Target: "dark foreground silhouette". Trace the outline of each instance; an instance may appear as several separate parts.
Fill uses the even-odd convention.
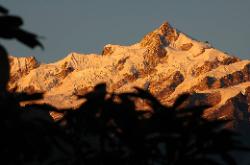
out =
[[[59,110],[54,107],[45,104],[41,105],[36,104],[20,106],[20,102],[34,100],[42,98],[42,93],[37,93],[33,94],[10,92],[7,91],[7,84],[9,80],[9,72],[10,68],[8,60],[7,51],[0,45],[0,72],[1,76],[0,83],[0,126],[1,132],[0,144],[1,164],[67,164],[71,165],[86,164],[143,164],[141,165],[152,164],[159,165],[164,164],[168,165],[197,164],[212,165],[225,164],[232,165],[236,164],[235,158],[231,155],[231,151],[249,151],[249,149],[236,140],[237,134],[232,131],[225,128],[224,125],[229,121],[221,120],[216,120],[212,121],[202,118],[202,115],[207,106],[199,107],[195,107],[188,109],[181,106],[190,95],[186,94],[179,97],[172,107],[163,106],[159,101],[148,92],[141,89],[136,88],[136,92],[116,94],[106,92],[106,84],[100,84],[95,87],[93,91],[78,97],[86,100],[80,107],[75,110],[69,109]],[[20,17],[8,15],[8,11],[4,8],[0,7],[1,16],[0,17],[0,37],[7,39],[16,39],[28,46],[32,48],[43,45],[37,39],[36,35],[21,29],[22,21]],[[60,120],[56,121],[52,119],[49,113],[54,111],[63,115]],[[138,109],[135,103],[140,99],[147,105],[147,109]]]

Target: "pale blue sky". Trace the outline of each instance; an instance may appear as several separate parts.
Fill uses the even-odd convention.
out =
[[[18,14],[25,20],[25,28],[40,35],[46,37],[42,41],[45,47],[44,52],[38,48],[31,50],[20,44],[15,41],[1,41],[1,43],[7,47],[9,52],[16,56],[27,56],[34,55],[39,60],[43,62],[51,62],[64,57],[70,52],[74,51],[84,53],[100,53],[104,45],[110,43],[124,45],[131,44],[138,41],[147,33],[160,25],[163,21],[167,20],[176,28],[199,40],[208,41],[215,47],[244,59],[250,59],[250,0],[0,0],[0,4],[8,8],[12,14]]]

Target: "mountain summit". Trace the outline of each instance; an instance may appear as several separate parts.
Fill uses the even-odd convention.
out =
[[[79,94],[83,94],[91,90],[96,84],[106,82],[109,91],[116,92],[124,92],[133,91],[135,86],[142,88],[149,91],[163,103],[167,105],[171,105],[178,95],[188,92],[191,96],[186,106],[202,105],[209,104],[213,106],[206,111],[205,116],[208,118],[221,118],[234,119],[233,127],[241,123],[249,120],[250,84],[250,60],[242,60],[214,48],[207,42],[198,41],[179,31],[174,28],[166,21],[158,28],[148,34],[139,42],[129,46],[111,45],[105,45],[101,55],[97,54],[81,54],[73,52],[63,59],[54,63],[46,64],[40,64],[32,57],[10,57],[11,67],[11,80],[9,84],[9,90],[13,90],[31,92],[45,92],[45,98],[39,101],[51,104],[59,108],[76,107],[80,104],[75,95]]]

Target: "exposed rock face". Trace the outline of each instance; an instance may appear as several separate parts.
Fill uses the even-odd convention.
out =
[[[232,120],[229,124],[228,122],[228,127],[238,129],[243,129],[250,128],[248,124],[249,120],[248,122],[250,116],[248,111],[249,107],[249,103],[247,99],[247,96],[240,93],[240,94],[237,95],[227,100],[222,106],[217,109],[211,109],[206,111],[205,116],[205,117],[213,119],[220,118]]]
[[[28,75],[30,71],[40,66],[39,65],[39,64],[35,58],[36,57],[21,57],[17,58],[12,56],[9,56],[9,60],[11,68],[10,73],[10,84],[15,84],[18,80],[24,76]],[[14,86],[9,86],[10,91]]]
[[[240,61],[239,59],[235,57],[232,57],[228,56],[230,57],[226,58],[221,61],[217,60],[213,61],[205,61],[203,65],[198,67],[196,66],[195,65],[192,71],[192,76],[196,77],[202,74],[205,74],[207,72],[211,71],[211,70],[216,68],[221,65],[227,65]]]
[[[190,92],[190,97],[185,101],[183,105],[180,106],[190,108],[194,107],[205,106],[209,105],[214,106],[215,106],[221,102],[221,97],[222,97],[220,93],[219,92],[209,93],[200,93],[192,92],[191,94]],[[205,116],[208,117],[210,116]]]
[[[163,57],[165,56],[167,52],[164,48],[170,44],[177,40],[178,36],[176,29],[172,28],[170,24],[168,22],[164,22],[159,28],[148,34],[140,41],[140,44],[141,46],[146,48],[147,50],[147,55],[150,56],[148,55]]]
[[[176,87],[184,81],[184,77],[181,73],[180,71],[177,71],[168,77],[169,76],[163,76],[162,79],[155,80],[151,81],[151,83],[149,87],[149,90],[156,96],[160,98],[167,97],[172,93],[173,93]]]
[[[249,82],[250,80],[250,76],[249,78],[250,72],[249,67],[250,69],[250,64],[248,63],[242,63],[243,69],[239,68],[231,73],[226,73],[221,77],[210,76],[208,75],[203,78],[200,83],[199,83],[193,87],[193,89],[204,90],[209,89],[213,89],[224,88],[236,85],[245,82]],[[226,66],[225,69],[226,69],[230,68]],[[232,63],[230,66],[234,66]]]
[[[113,52],[111,47],[110,47],[107,46],[103,48],[102,55],[111,55]]]
[[[172,27],[169,23],[165,23],[147,35],[138,43],[129,46],[111,45],[105,45],[102,55],[92,54],[85,54],[72,53],[63,59],[55,63],[49,64],[40,64],[32,57],[22,58],[10,57],[11,69],[11,80],[9,84],[9,88],[32,93],[32,92],[41,91],[45,92],[45,98],[40,102],[45,102],[53,105],[59,108],[66,107],[75,107],[80,104],[73,95],[83,94],[91,90],[96,84],[106,82],[109,91],[120,92],[124,92],[133,91],[135,86],[142,88],[151,92],[163,103],[167,105],[172,104],[176,98],[183,93],[189,92],[191,96],[184,106],[191,107],[208,104],[213,106],[206,111],[204,116],[208,118],[221,118],[234,119],[230,127],[242,127],[242,123],[250,122],[250,61],[236,58],[214,48],[208,43],[195,40]]]

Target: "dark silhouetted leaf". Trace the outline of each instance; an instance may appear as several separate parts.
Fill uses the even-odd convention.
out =
[[[40,46],[43,50],[43,45],[39,42],[37,38],[38,38],[38,36],[34,34],[23,30],[20,30],[16,32],[16,36],[17,40],[18,40],[29,47],[34,48],[37,46]]]
[[[41,99],[43,98],[43,93],[36,93],[32,94],[22,93],[15,93],[15,97],[19,102],[24,101],[29,101]]]
[[[7,14],[8,14],[8,10],[2,6],[0,6],[0,13]]]
[[[190,94],[186,93],[184,94],[183,94],[178,97],[177,98],[173,105],[173,108],[177,108],[185,101],[190,97]]]
[[[6,87],[9,80],[9,75],[10,69],[7,53],[7,52],[0,44],[0,76],[1,74],[0,83],[0,93],[6,90]]]
[[[23,25],[23,22],[21,18],[17,16],[0,16],[0,25],[1,25],[3,29],[9,29],[16,28],[16,30],[19,26]]]

